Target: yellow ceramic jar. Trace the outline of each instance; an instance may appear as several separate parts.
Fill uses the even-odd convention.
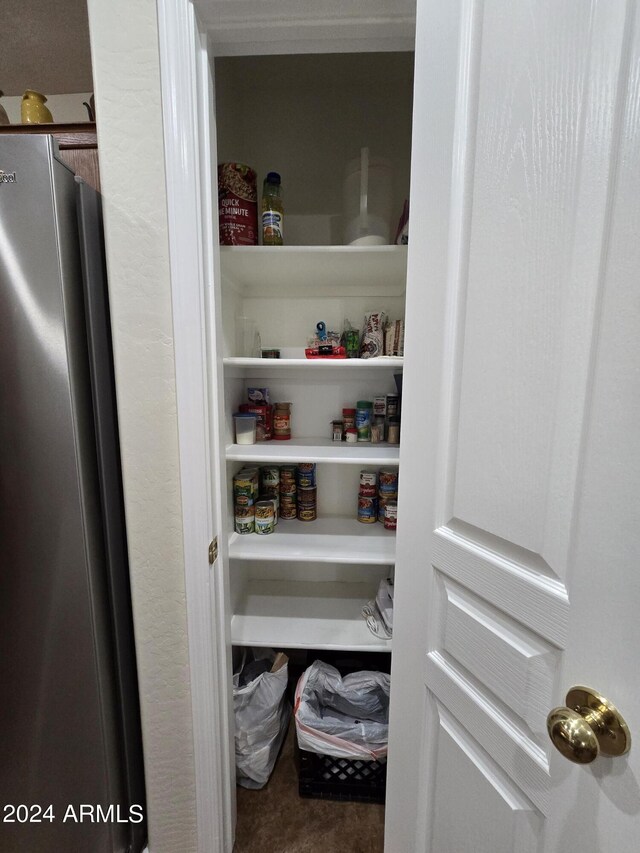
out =
[[[42,94],[33,90],[26,90],[23,95],[21,105],[21,120],[23,124],[34,123],[53,123],[53,118],[51,113],[45,105],[47,98]]]

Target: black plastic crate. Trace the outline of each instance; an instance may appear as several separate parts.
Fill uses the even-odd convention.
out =
[[[298,769],[299,787],[299,796],[304,797],[357,802],[384,803],[386,786],[386,758],[378,760],[347,759],[301,750],[296,743],[296,761]]]

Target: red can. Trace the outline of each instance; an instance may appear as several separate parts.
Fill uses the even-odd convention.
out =
[[[258,245],[257,208],[257,195],[256,172],[248,166],[240,163],[223,163],[218,166],[218,185],[219,231],[221,245]]]

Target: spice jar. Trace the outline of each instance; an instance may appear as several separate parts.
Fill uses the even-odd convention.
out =
[[[350,429],[355,428],[355,424],[356,408],[343,408],[342,412],[343,416],[344,437],[346,441],[346,432]]]
[[[341,442],[343,439],[343,420],[332,420],[332,440],[334,441]]]
[[[347,443],[357,443],[358,439],[358,433],[355,427],[345,430],[345,437]]]
[[[387,440],[389,444],[399,444],[400,440],[400,417],[389,417],[388,422],[388,436]]]
[[[291,439],[291,402],[282,402],[275,404],[273,420],[273,436],[274,440],[287,440]]]

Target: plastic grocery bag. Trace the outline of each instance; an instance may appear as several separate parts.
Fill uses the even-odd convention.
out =
[[[390,676],[383,672],[363,671],[348,674],[343,679],[337,669],[321,661],[315,661],[302,675],[297,684],[295,699],[295,719],[298,742],[301,749],[336,757],[378,760],[387,755]]]
[[[236,780],[243,787],[257,789],[262,788],[269,779],[288,726],[291,709],[285,698],[288,676],[288,659],[286,655],[267,649],[249,650],[245,652],[240,670],[233,676],[233,694],[235,717]],[[243,674],[261,658],[267,658],[271,663],[271,669],[260,673],[245,684]]]

